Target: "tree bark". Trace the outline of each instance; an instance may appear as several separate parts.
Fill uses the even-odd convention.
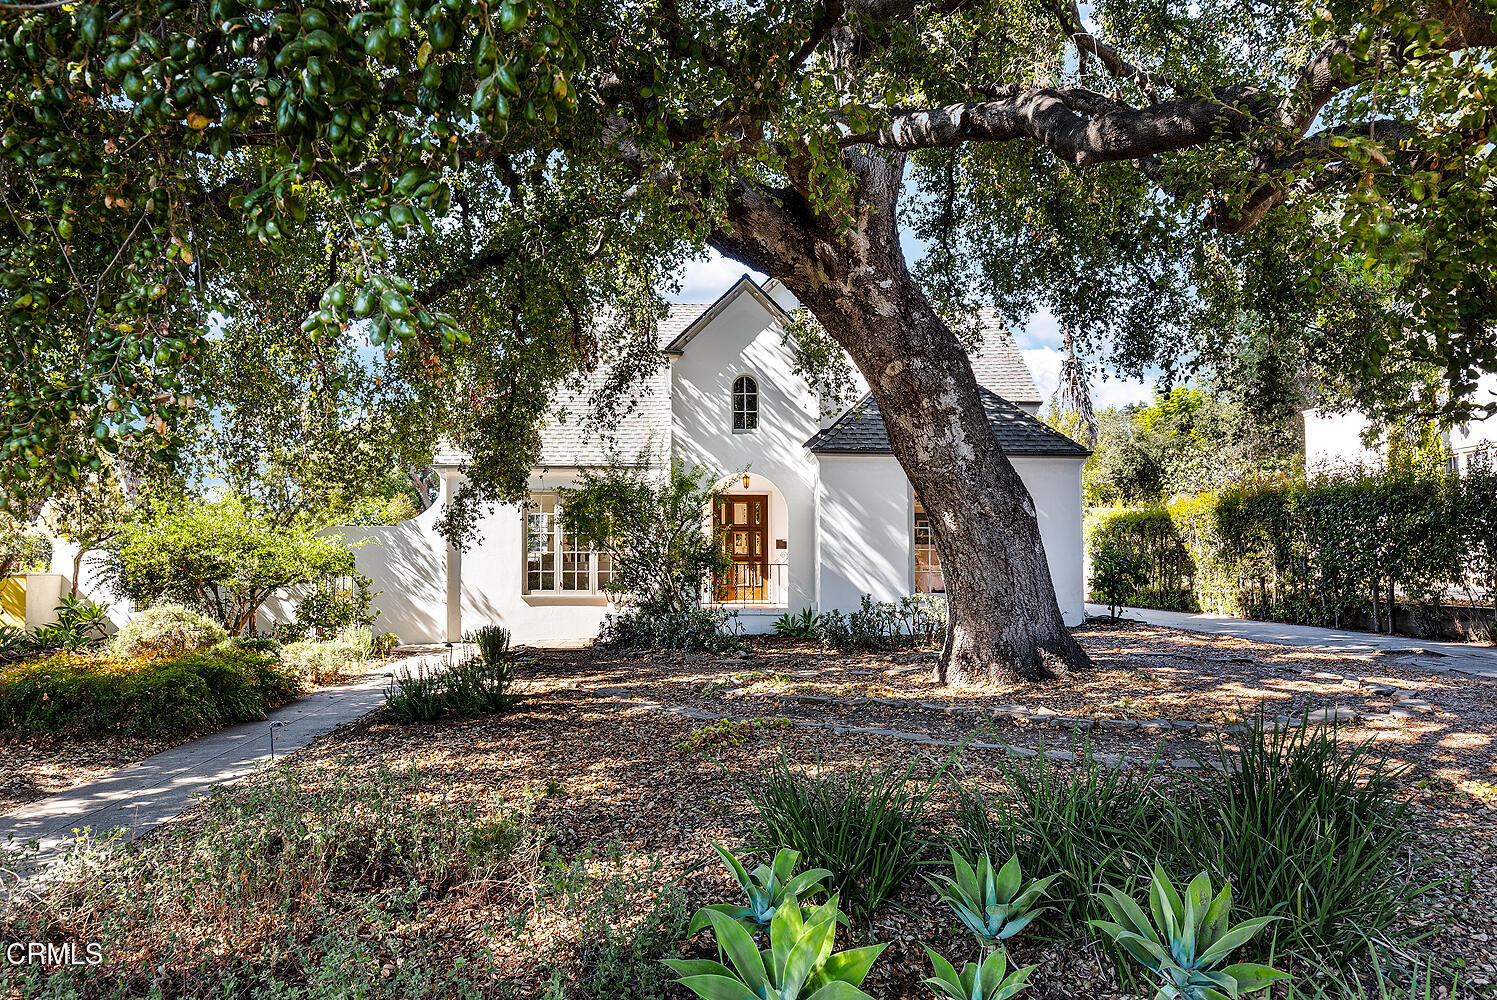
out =
[[[966,350],[911,278],[899,244],[896,205],[903,174],[903,153],[849,151],[845,156],[858,179],[852,198],[855,209],[851,228],[821,214],[794,189],[773,192],[741,183],[730,198],[728,225],[714,232],[711,243],[721,252],[780,280],[817,318],[860,368],[879,406],[894,453],[920,497],[930,520],[946,583],[950,619],[945,646],[934,673],[937,682],[964,685],[985,681],[1002,684],[1051,678],[1088,665],[1087,656],[1065,627],[1055,596],[1032,499],[991,430]]]

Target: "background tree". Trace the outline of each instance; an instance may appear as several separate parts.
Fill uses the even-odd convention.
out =
[[[1083,471],[1083,497],[1087,506],[1139,505],[1158,502],[1175,495],[1209,492],[1257,477],[1282,477],[1304,472],[1303,426],[1298,415],[1292,411],[1259,417],[1245,402],[1240,391],[1209,383],[1200,387],[1179,387],[1156,395],[1150,404],[1105,409],[1098,414],[1098,439]],[[1057,421],[1047,411],[1046,418],[1063,433],[1073,433],[1063,417]]]
[[[294,586],[321,583],[329,577],[351,572],[354,558],[340,536],[319,532],[302,522],[275,523],[252,502],[233,495],[211,502],[186,495],[156,499],[123,525],[118,538],[111,543],[105,572],[116,594],[142,604],[175,601],[208,614],[235,635],[254,630],[258,608],[278,592]]]
[[[119,536],[130,511],[128,496],[111,467],[105,466],[98,471],[61,489],[54,495],[44,513],[45,524],[54,536],[60,536],[75,546],[72,569],[70,596],[77,598],[83,561],[87,555],[105,548]]]
[[[1183,7],[1134,2],[1012,4],[993,0],[765,0],[761,3],[589,0],[374,0],[288,7],[271,0],[110,0],[109,4],[6,6],[0,16],[3,178],[0,267],[11,339],[1,346],[10,477],[66,481],[97,465],[108,448],[141,447],[174,461],[221,374],[211,316],[260,317],[232,336],[275,338],[332,400],[394,414],[404,448],[429,453],[441,428],[472,455],[471,482],[444,523],[462,537],[488,501],[521,495],[550,385],[618,344],[653,353],[658,280],[705,244],[782,281],[861,370],[880,406],[894,451],[929,511],[949,590],[951,626],[937,675],[945,680],[1036,678],[1086,662],[1060,620],[1030,498],[991,433],[959,335],[962,311],[987,298],[1015,320],[1044,304],[1124,371],[1165,363],[1171,375],[1240,350],[1315,358],[1357,390],[1378,384],[1387,359],[1434,366],[1444,379],[1443,410],[1472,413],[1475,376],[1497,366],[1489,119],[1496,38],[1488,0],[1254,5],[1208,0]],[[930,249],[912,270],[902,254],[901,223]]]

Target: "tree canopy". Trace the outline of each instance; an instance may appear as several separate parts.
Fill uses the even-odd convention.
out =
[[[1126,2],[1013,4],[991,0],[767,0],[763,2],[568,0],[316,0],[113,0],[0,4],[0,267],[6,483],[73,480],[111,455],[170,462],[212,425],[244,436],[367,429],[420,465],[443,430],[472,455],[472,480],[491,495],[519,490],[552,384],[609,351],[647,353],[659,286],[679,262],[708,244],[752,262],[755,248],[735,224],[766,203],[803,225],[807,255],[846,236],[863,152],[906,155],[902,220],[929,248],[916,276],[936,302],[956,310],[990,299],[1016,320],[1044,303],[1075,328],[1082,344],[1124,370],[1234,357],[1265,387],[1303,365],[1318,366],[1351,397],[1383,407],[1409,404],[1407,372],[1434,373],[1440,391],[1414,403],[1469,414],[1474,376],[1497,367],[1493,335],[1492,14],[1489,2]]]

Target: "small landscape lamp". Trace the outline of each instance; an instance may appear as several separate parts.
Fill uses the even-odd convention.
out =
[[[742,477],[743,488],[746,490],[750,487],[750,476],[746,471]]]

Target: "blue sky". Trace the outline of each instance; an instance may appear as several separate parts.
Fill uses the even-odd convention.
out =
[[[1014,331],[1017,344],[1038,385],[1043,397],[1048,399],[1055,389],[1062,357],[1060,332],[1055,316],[1043,310]],[[682,271],[680,292],[667,296],[672,302],[712,302],[747,270],[741,263],[724,258],[713,251],[708,256],[691,261]],[[1101,408],[1148,400],[1152,395],[1152,383],[1104,376],[1088,365],[1089,379],[1094,407]],[[759,281],[767,280],[763,274],[748,272]]]

